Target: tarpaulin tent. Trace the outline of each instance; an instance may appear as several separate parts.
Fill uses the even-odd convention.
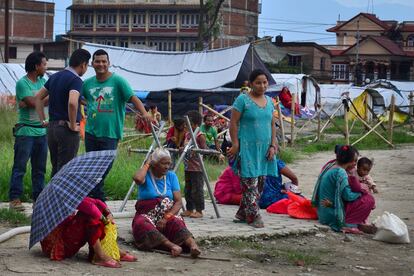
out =
[[[172,90],[201,91],[212,89],[224,86],[240,87],[243,81],[247,80],[250,73],[253,69],[259,68],[268,73],[270,83],[275,84],[270,74],[252,47],[248,44],[235,47],[213,50],[198,52],[168,52],[134,49],[125,48],[95,44],[85,43],[82,47],[92,53],[99,49],[103,49],[108,52],[111,64],[110,71],[114,72],[124,77],[130,84],[134,90],[146,90],[151,92]],[[94,69],[90,67],[84,77],[87,78],[95,75]]]

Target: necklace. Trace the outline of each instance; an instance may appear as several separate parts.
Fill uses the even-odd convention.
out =
[[[151,170],[150,172],[151,179],[154,189],[156,190],[157,194],[161,196],[165,196],[167,188],[166,181],[166,176],[163,176],[164,183],[163,192],[161,193],[158,188],[157,184],[155,180],[155,178]]]

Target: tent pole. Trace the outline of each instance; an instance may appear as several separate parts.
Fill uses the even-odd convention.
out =
[[[153,149],[157,147],[160,147],[159,138],[158,138],[162,132],[165,124],[165,122],[161,121],[160,124],[160,126],[157,133],[155,133],[153,125],[151,123],[151,128],[154,140],[151,145],[141,165],[141,169],[142,168],[149,157]],[[119,209],[118,208],[118,212],[122,212],[126,204],[136,185],[134,181],[133,181]]]
[[[395,98],[394,93],[391,97],[390,113],[389,116],[389,124],[388,126],[389,140],[391,144],[393,141],[393,129],[394,125],[393,120],[394,122],[395,103]]]
[[[282,116],[282,114],[281,110],[279,97],[276,97],[277,102],[276,107],[278,114],[279,118],[279,122],[281,133],[281,141],[282,149],[284,149],[286,148],[286,144],[285,133],[284,124]]]
[[[168,92],[168,120],[170,127],[172,124],[172,94],[170,89]]]
[[[199,159],[201,166],[204,180],[206,184],[208,192],[212,202],[217,218],[220,218],[220,216],[216,202],[209,181],[206,169],[203,160],[202,156],[200,153],[196,153],[198,159]],[[185,119],[187,124],[188,133],[189,133],[191,137],[191,141],[193,142],[193,147],[198,150],[199,148],[196,139],[196,137],[191,127],[191,123],[189,117],[185,115]]]
[[[345,135],[346,145],[349,145],[350,144],[349,133],[348,116],[348,110],[347,105],[343,104],[344,110],[345,129]]]
[[[294,137],[295,119],[295,109],[296,99],[296,95],[294,92],[292,95],[291,112],[291,146],[295,145],[294,144]]]
[[[203,105],[202,107],[203,103],[203,98],[201,97],[199,97],[199,112],[202,116],[203,114]]]
[[[317,133],[317,141],[320,141],[321,127],[321,108],[322,108],[318,103],[317,107],[318,107],[317,113],[318,111],[317,120],[318,118]]]

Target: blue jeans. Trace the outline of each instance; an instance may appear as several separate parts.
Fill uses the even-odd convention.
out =
[[[37,137],[31,136],[18,136],[15,138],[14,151],[14,161],[10,183],[9,198],[10,200],[19,199],[23,192],[23,178],[25,174],[28,160],[30,159],[32,169],[31,173],[32,183],[32,197],[34,202],[43,189],[44,185],[44,177],[46,169],[47,155],[48,148],[46,135]]]
[[[94,151],[109,150],[116,150],[118,145],[118,139],[116,139],[105,137],[97,137],[85,131],[85,148],[86,152]],[[104,180],[107,175],[112,167],[113,161],[106,171],[102,178],[101,182],[96,185],[94,189],[90,192],[88,196],[94,198],[100,199],[102,201],[106,201],[105,194],[103,188],[104,184]]]

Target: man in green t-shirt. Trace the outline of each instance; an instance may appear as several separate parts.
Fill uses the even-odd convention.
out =
[[[14,161],[10,183],[9,196],[10,201],[9,208],[19,211],[24,211],[24,207],[21,202],[20,198],[23,192],[23,178],[25,174],[28,160],[31,159],[32,197],[35,202],[44,186],[44,176],[46,169],[47,153],[47,149],[46,129],[42,127],[39,117],[35,109],[35,93],[42,88],[45,83],[44,75],[47,68],[47,60],[45,55],[40,52],[33,52],[26,57],[25,64],[25,69],[27,74],[16,83],[16,97],[19,115],[17,124],[15,128]]]
[[[213,125],[214,123],[214,119],[212,115],[210,114],[206,114],[203,119],[204,123],[204,124],[201,125],[200,130],[206,137],[206,142],[208,147],[215,150],[220,151],[220,147],[218,141],[218,134],[216,129]]]
[[[101,49],[95,52],[92,57],[92,65],[97,75],[84,81],[82,91],[82,95],[87,103],[87,120],[85,130],[85,147],[86,151],[115,150],[120,139],[122,139],[125,116],[125,108],[127,102],[131,102],[147,121],[151,123],[151,117],[145,109],[141,101],[134,94],[132,89],[126,80],[117,74],[108,71],[110,65],[108,53]],[[103,177],[101,182],[92,190],[89,196],[95,198],[105,201],[105,195],[103,191],[103,181],[110,168],[109,168]]]

